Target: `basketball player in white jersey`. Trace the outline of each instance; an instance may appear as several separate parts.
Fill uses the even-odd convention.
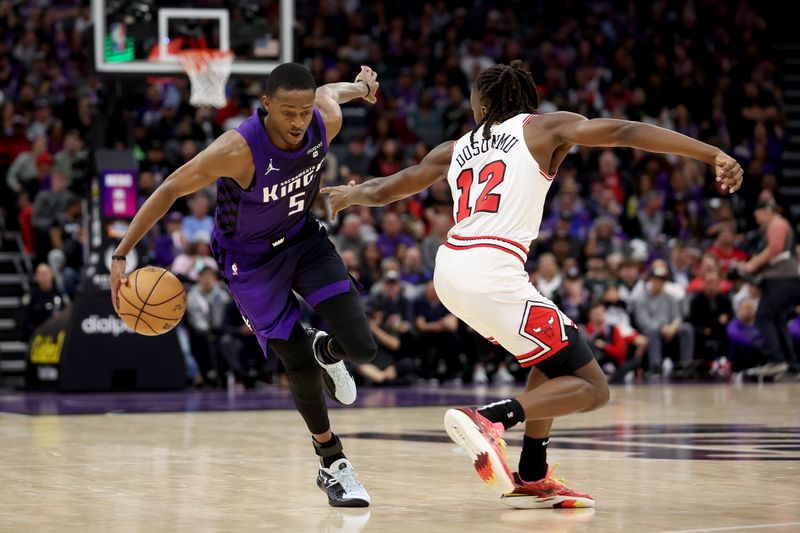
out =
[[[741,185],[742,169],[738,163],[719,149],[675,132],[644,123],[603,118],[590,120],[576,113],[558,112],[536,115],[538,100],[532,76],[516,60],[509,65],[495,65],[478,76],[470,98],[477,128],[454,142],[445,142],[434,149],[418,164],[387,177],[373,179],[362,184],[324,188],[321,192],[328,193],[333,216],[350,205],[382,206],[417,193],[445,177],[453,193],[455,223],[437,254],[434,281],[436,292],[447,308],[478,332],[510,351],[524,367],[533,366],[524,394],[474,410],[465,407],[447,411],[444,425],[451,438],[467,450],[480,477],[511,507],[528,508],[591,507],[595,502],[589,495],[573,491],[552,477],[545,455],[553,417],[598,409],[610,398],[606,378],[574,323],[530,283],[524,268],[529,245],[538,235],[546,196],[562,160],[574,145],[597,147],[626,147],[693,158],[711,164],[723,189],[733,193]],[[500,437],[507,428],[523,422],[527,425],[518,471],[512,473],[504,461],[505,445]]]

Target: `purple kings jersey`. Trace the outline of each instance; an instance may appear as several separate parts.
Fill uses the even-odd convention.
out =
[[[263,122],[267,112],[259,108],[236,129],[249,144],[255,168],[255,175],[249,189],[243,190],[234,180],[221,177],[217,182],[217,205],[215,213],[215,235],[224,246],[225,242],[240,244],[267,244],[272,238],[283,235],[291,228],[304,220],[319,190],[319,178],[324,158],[328,150],[325,125],[318,110],[314,108],[313,117],[306,133],[306,142],[298,151],[288,152],[277,148],[268,137]]]

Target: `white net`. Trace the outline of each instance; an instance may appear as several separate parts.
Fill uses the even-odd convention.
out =
[[[214,50],[186,50],[178,54],[184,69],[190,80],[191,86],[190,104],[196,106],[209,106],[222,109],[226,104],[225,87],[230,75],[233,55],[230,51]]]

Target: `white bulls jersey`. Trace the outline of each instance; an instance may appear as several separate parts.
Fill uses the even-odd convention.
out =
[[[455,224],[451,229],[444,245],[437,252],[434,285],[441,302],[453,313],[486,338],[501,345],[515,356],[522,366],[537,364],[556,354],[569,345],[568,334],[576,335],[574,322],[532,286],[524,268],[530,243],[538,236],[545,200],[554,176],[546,174],[530,153],[523,136],[523,127],[529,120],[536,120],[535,115],[520,114],[492,128],[490,140],[483,140],[483,128],[476,131],[473,142],[468,134],[455,142],[447,178],[453,195]]]
[[[525,262],[529,245],[538,235],[543,215],[544,202],[554,177],[547,174],[532,156],[524,140],[523,126],[531,120],[535,120],[535,115],[521,114],[492,127],[490,140],[483,139],[484,126],[476,131],[472,141],[468,133],[454,143],[453,154],[447,177],[454,201],[454,218],[456,222],[448,234],[448,243],[453,246],[488,244],[499,247],[518,255]]]

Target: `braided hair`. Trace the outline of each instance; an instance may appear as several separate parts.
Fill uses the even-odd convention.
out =
[[[482,72],[475,81],[475,89],[479,93],[481,102],[487,102],[487,112],[472,131],[471,136],[471,142],[477,130],[484,125],[483,138],[488,140],[491,136],[490,125],[501,122],[522,113],[535,113],[538,107],[538,97],[532,75],[522,68],[522,60],[513,60],[509,65],[501,64],[495,65]]]

